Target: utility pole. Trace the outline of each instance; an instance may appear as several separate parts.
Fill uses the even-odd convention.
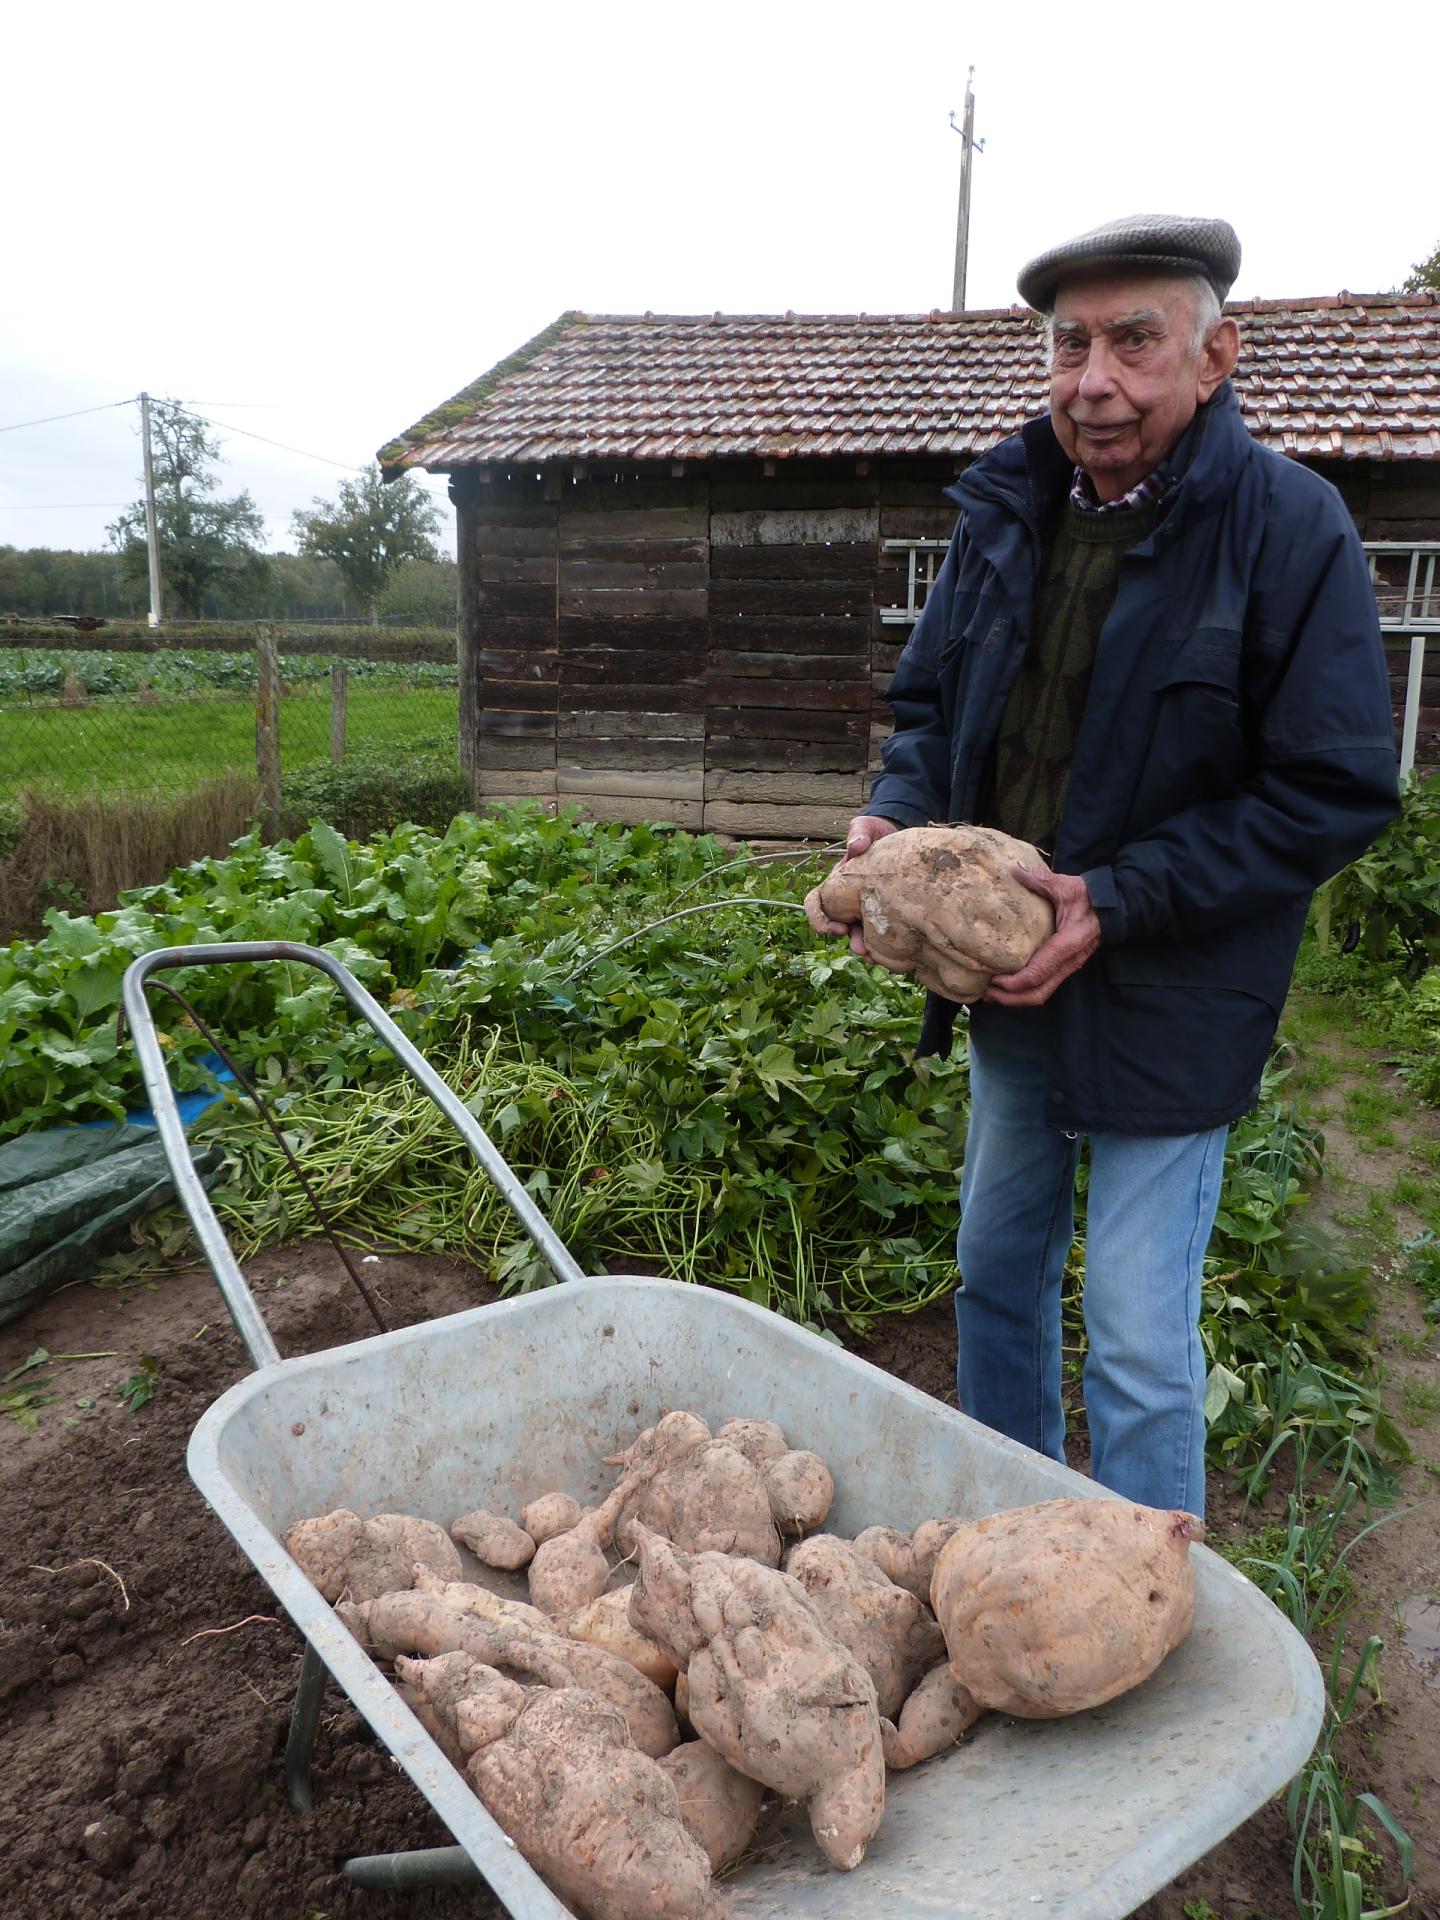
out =
[[[973,135],[975,102],[971,86],[974,70],[972,65],[968,71],[964,101],[963,124],[957,126],[954,111],[950,115],[950,126],[962,136],[962,145],[954,277],[951,311],[964,313],[965,309],[970,205],[972,152],[984,150],[984,140],[976,142]]]
[[[157,524],[154,491],[150,412],[150,397],[143,391],[140,396],[142,427],[146,530],[147,540],[150,605],[148,623],[151,628],[159,627],[162,619],[161,579],[159,561]]]

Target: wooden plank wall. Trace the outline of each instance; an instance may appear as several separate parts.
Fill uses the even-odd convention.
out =
[[[876,587],[878,488],[874,478],[848,467],[793,476],[784,470],[767,475],[759,462],[739,471],[728,467],[711,478],[711,561],[705,797],[706,828],[736,836],[834,839],[862,805],[870,726],[871,686],[870,648]]]
[[[908,630],[880,623],[879,609],[905,601],[905,567],[881,562],[885,537],[949,537],[955,510],[939,496],[954,469],[941,461],[858,471],[855,462],[808,463],[767,473],[757,460],[668,475],[578,471],[456,476],[461,562],[461,753],[479,804],[534,798],[547,805],[579,804],[591,817],[621,821],[649,820],[747,838],[834,838],[862,806],[890,718],[880,699]]]
[[[558,507],[548,499],[539,474],[497,485],[466,474],[452,482],[459,531],[459,690],[461,767],[470,777],[477,804],[536,798],[553,805],[556,775],[556,724],[558,701]]]
[[[563,804],[578,803],[589,817],[622,822],[657,820],[699,830],[703,823],[707,607],[709,576],[707,484],[704,478],[572,477],[562,496],[559,520],[559,695],[555,797]]]

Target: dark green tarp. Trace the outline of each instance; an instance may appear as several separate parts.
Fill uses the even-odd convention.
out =
[[[17,1318],[64,1283],[84,1275],[129,1222],[174,1199],[173,1186],[160,1142],[153,1129],[130,1125],[99,1128],[59,1128],[24,1136],[0,1145],[0,1325]],[[196,1155],[196,1165],[207,1184],[218,1172],[223,1155],[210,1146]]]

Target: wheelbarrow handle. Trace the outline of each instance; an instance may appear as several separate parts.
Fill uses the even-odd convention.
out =
[[[222,943],[157,949],[140,956],[127,968],[122,985],[122,1000],[165,1156],[180,1200],[237,1329],[257,1369],[281,1358],[195,1169],[145,990],[149,976],[163,970],[234,963],[287,962],[311,966],[330,977],[355,1012],[379,1035],[404,1068],[455,1127],[521,1223],[558,1281],[583,1278],[583,1272],[470,1110],[413,1045],[388,1014],[340,961],[321,949],[297,943],[275,941]]]

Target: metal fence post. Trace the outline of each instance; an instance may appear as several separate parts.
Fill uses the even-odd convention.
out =
[[[333,763],[342,763],[345,757],[348,695],[348,669],[344,659],[334,659],[331,666],[331,708],[330,757]]]
[[[264,828],[267,838],[278,839],[280,828],[280,690],[278,660],[273,628],[262,624],[257,633],[256,760]]]

